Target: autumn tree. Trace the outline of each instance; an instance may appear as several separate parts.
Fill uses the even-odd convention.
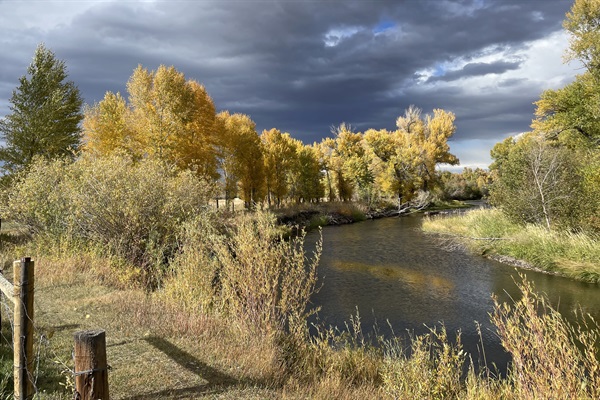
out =
[[[277,206],[281,206],[281,202],[288,193],[290,176],[293,164],[296,160],[296,145],[294,141],[288,133],[282,133],[277,129],[274,128],[270,130],[264,130],[261,136],[261,140],[263,148],[266,184],[267,198],[269,208],[274,199]]]
[[[134,160],[140,158],[144,152],[141,133],[133,129],[132,118],[132,113],[124,98],[118,93],[107,92],[102,100],[98,103],[90,107],[86,107],[84,112],[85,116],[83,122],[83,150],[97,156],[120,152],[128,155]]]
[[[300,141],[294,139],[295,155],[291,170],[292,175],[290,192],[297,202],[318,202],[325,194],[322,178],[320,155],[318,147],[311,145],[305,145]]]
[[[455,133],[454,114],[440,109],[435,109],[433,114],[422,117],[420,109],[412,106],[396,121],[398,129],[394,131],[380,130],[369,130],[365,135],[365,141],[379,161],[381,173],[378,179],[382,188],[390,195],[397,196],[399,204],[412,200],[419,190],[426,191],[430,190],[435,183],[436,177],[435,168],[438,163],[458,164],[458,159],[449,152],[448,139]]]
[[[559,139],[572,146],[582,147],[579,140],[583,139],[586,144],[597,148],[600,144],[600,126],[598,122],[598,111],[600,107],[600,2],[596,0],[576,0],[571,9],[567,14],[563,26],[570,35],[570,45],[565,57],[567,61],[577,60],[584,65],[585,71],[576,77],[575,81],[560,89],[544,91],[536,103],[536,118],[531,125],[538,132],[542,132],[551,138]]]
[[[350,181],[352,193],[356,193],[361,200],[370,200],[374,177],[370,168],[370,163],[369,154],[366,150],[362,134],[357,132],[352,131],[351,125],[343,124],[333,130],[335,136],[336,146],[336,152],[342,163],[342,174]]]
[[[2,169],[11,174],[21,170],[30,165],[34,157],[41,156],[49,159],[62,156],[72,156],[74,150],[78,149],[80,138],[79,124],[82,119],[81,107],[83,102],[78,89],[72,81],[66,81],[67,73],[64,61],[58,60],[53,52],[41,44],[35,50],[33,60],[27,70],[27,75],[19,78],[19,85],[13,92],[10,102],[10,114],[0,121],[0,136],[5,145],[0,149],[0,159],[3,163]]]
[[[204,86],[195,81],[191,80],[187,82],[192,95],[192,101],[190,105],[190,120],[183,131],[183,134],[177,135],[174,145],[176,157],[175,163],[181,168],[189,168],[196,171],[201,175],[216,179],[219,175],[217,169],[217,157],[216,148],[217,144],[216,133],[216,110],[212,99],[207,92]]]
[[[230,203],[237,195],[237,185],[238,181],[236,163],[236,137],[233,129],[227,129],[228,121],[232,115],[227,111],[222,111],[216,115],[216,129],[217,157],[218,167],[221,174],[220,185],[222,189],[222,195],[225,197],[226,207],[229,207]]]
[[[334,177],[326,176],[332,180],[337,191],[338,198],[343,201],[350,201],[359,190],[362,195],[373,181],[373,177],[368,168],[368,162],[363,144],[362,134],[353,131],[350,125],[343,123],[338,126],[332,128],[333,138],[326,138],[321,145],[322,149],[327,153],[329,158],[327,163],[328,173]]]
[[[230,171],[230,180],[225,182],[226,187],[236,182],[239,186],[240,192],[247,208],[253,208],[256,203],[263,201],[265,193],[265,182],[263,152],[259,135],[257,134],[255,124],[249,116],[237,113],[232,114],[226,111],[219,113],[218,118],[222,127],[222,152],[227,159],[222,165]]]
[[[338,197],[336,191],[338,185],[335,184],[335,178],[336,170],[339,170],[338,163],[339,159],[336,158],[334,154],[335,144],[334,139],[326,137],[317,145],[318,153],[325,176],[325,185],[327,197],[330,202],[333,202]]]
[[[118,94],[108,92],[102,101],[86,109],[83,125],[84,150],[100,155],[105,155],[115,152],[120,152],[130,155],[134,160],[143,157],[156,157],[176,165],[181,169],[192,169],[200,175],[216,179],[218,175],[217,168],[216,139],[216,114],[213,102],[203,86],[192,80],[186,80],[184,75],[173,67],[161,66],[155,71],[149,71],[140,66],[135,69],[127,84],[129,104]]]

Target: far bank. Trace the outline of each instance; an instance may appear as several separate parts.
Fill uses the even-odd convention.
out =
[[[438,234],[440,239],[449,241],[455,245],[465,246],[472,251],[504,263],[522,268],[531,269],[567,277],[585,282],[600,283],[600,242],[597,236],[591,234],[549,230],[541,226],[532,224],[519,225],[512,222],[498,209],[477,209],[459,215],[437,216],[426,218],[423,223],[423,231]]]

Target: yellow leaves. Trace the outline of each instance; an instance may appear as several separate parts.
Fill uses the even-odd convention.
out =
[[[204,176],[217,178],[217,157],[215,145],[217,129],[214,103],[202,85],[192,80],[186,81],[184,75],[173,67],[161,66],[155,71],[149,71],[140,66],[135,69],[127,84],[129,96],[129,105],[119,94],[107,93],[102,101],[87,110],[83,126],[84,132],[85,150],[98,155],[107,155],[115,152],[128,154],[134,161],[143,157],[155,157],[175,164],[182,169],[191,169]]]
[[[251,207],[254,202],[262,201],[264,194],[264,174],[263,151],[260,139],[256,131],[254,121],[246,114],[234,114],[224,111],[217,115],[220,136],[219,141],[222,157],[222,167],[225,171],[226,177],[226,197],[229,197],[227,192],[234,189],[239,180],[243,198]]]
[[[115,94],[107,92],[103,100],[91,107],[86,109],[83,124],[83,150],[96,155],[103,155],[115,152],[122,152],[129,155],[134,159],[140,156],[139,152],[141,147],[140,136],[132,129],[131,122],[132,117],[131,111],[127,106],[125,100],[119,93]]]
[[[373,151],[376,156],[380,158],[383,162],[387,162],[391,158],[395,151],[397,144],[394,140],[392,136],[388,131],[384,129],[380,130],[369,129],[364,133],[364,138],[367,144]]]
[[[303,144],[291,138],[289,133],[284,133],[274,128],[270,130],[264,130],[261,136],[261,140],[264,153],[264,162],[269,205],[271,202],[271,195],[279,203],[288,192],[288,182],[296,157],[296,149]]]
[[[369,129],[364,134],[353,132],[348,125],[342,124],[334,130],[335,138],[325,138],[319,146],[327,173],[328,183],[331,183],[329,173],[333,172],[333,179],[337,184],[338,197],[342,199],[348,198],[355,192],[370,198],[382,194],[409,200],[419,190],[428,190],[435,178],[435,168],[438,163],[458,164],[458,160],[450,151],[447,141],[456,131],[454,114],[440,109],[435,109],[432,115],[421,116],[421,109],[411,106],[396,122],[398,129],[394,131]]]

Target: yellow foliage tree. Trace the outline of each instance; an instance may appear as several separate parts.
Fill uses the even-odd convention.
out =
[[[174,150],[176,157],[175,163],[181,168],[190,168],[202,175],[216,179],[219,175],[217,171],[217,141],[216,134],[217,130],[216,121],[216,113],[214,103],[203,86],[195,81],[188,81],[187,84],[192,93],[192,101],[190,105],[190,120],[182,130],[180,134],[175,137]]]
[[[435,168],[438,163],[458,164],[458,159],[449,152],[448,140],[456,130],[454,123],[455,114],[439,109],[435,109],[433,115],[421,116],[421,110],[412,105],[396,122],[398,130],[392,132],[385,130],[369,130],[365,135],[365,140],[380,164],[378,168],[382,171],[378,176],[378,184],[390,195],[397,195],[399,203],[411,200],[419,190],[428,191],[435,182]]]
[[[281,200],[287,195],[289,188],[290,171],[296,158],[296,147],[294,141],[288,133],[282,133],[277,129],[274,128],[270,130],[264,130],[261,136],[261,141],[263,146],[265,173],[266,181],[267,199],[269,207],[274,199],[278,207],[281,206]]]
[[[213,178],[218,177],[215,143],[216,131],[215,107],[212,100],[202,85],[192,80],[186,81],[184,75],[173,67],[161,66],[155,71],[149,71],[140,66],[135,69],[127,84],[129,96],[129,104],[118,94],[107,93],[102,101],[86,110],[83,126],[85,144],[84,149],[98,155],[105,155],[118,151],[128,154],[134,159],[142,157],[155,157],[176,165],[182,169],[191,169],[201,175]]]
[[[103,100],[91,107],[87,107],[84,111],[83,128],[83,144],[82,149],[95,155],[105,155],[117,152],[121,152],[128,155],[133,159],[137,159],[142,156],[143,147],[138,132],[132,129],[131,118],[131,111],[127,105],[125,99],[118,93],[107,92]]]
[[[225,185],[227,190],[237,183],[247,208],[252,208],[264,199],[265,180],[263,154],[260,138],[257,133],[254,121],[247,115],[238,113],[234,114],[226,111],[219,113],[217,117],[221,126],[221,133],[220,143],[222,158],[221,167],[228,170]]]
[[[318,145],[304,145],[301,141],[292,139],[294,144],[295,152],[291,171],[292,177],[290,184],[290,191],[291,195],[298,203],[303,202],[318,202],[325,195],[322,179],[323,175],[322,171],[321,154]]]

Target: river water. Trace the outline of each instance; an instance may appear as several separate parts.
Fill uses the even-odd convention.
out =
[[[539,291],[547,294],[552,304],[568,317],[580,306],[584,312],[592,314],[596,319],[600,319],[600,287],[546,274],[521,270],[460,250],[448,250],[433,236],[421,232],[422,217],[418,214],[399,218],[388,218],[341,226],[324,227],[322,231],[323,249],[319,270],[322,288],[313,298],[313,304],[322,307],[318,317],[324,323],[342,328],[358,308],[364,332],[370,332],[375,324],[382,335],[407,335],[407,331],[420,334],[443,323],[450,334],[460,330],[464,349],[471,354],[475,363],[481,363],[481,341],[474,321],[480,322],[487,365],[495,364],[500,372],[504,372],[509,358],[502,348],[488,316],[493,309],[492,293],[496,294],[501,302],[519,298],[519,292],[514,280],[520,281],[519,272],[524,273]],[[307,249],[311,249],[319,234],[315,230],[306,236]]]

